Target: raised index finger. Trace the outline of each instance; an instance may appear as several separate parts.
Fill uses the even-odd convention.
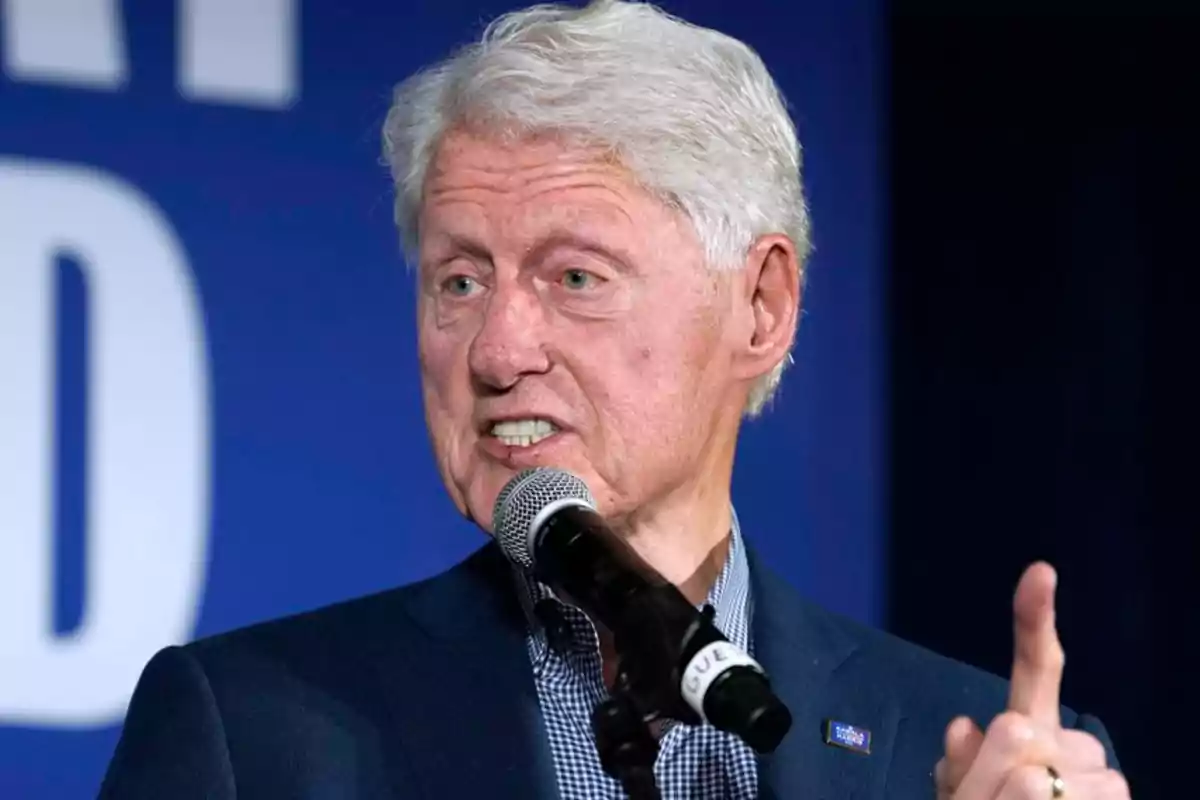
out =
[[[1057,579],[1056,571],[1048,564],[1039,561],[1027,568],[1018,585],[1014,598],[1014,660],[1010,686],[1009,709],[1026,715],[1042,725],[1053,728],[1060,727],[1060,689],[1065,657],[1055,626],[1054,596]]]

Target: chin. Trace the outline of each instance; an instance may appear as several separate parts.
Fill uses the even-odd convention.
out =
[[[467,481],[464,496],[467,516],[489,534],[493,533],[492,521],[496,499],[510,480],[524,470],[539,467],[551,467],[564,470],[576,475],[586,483],[595,495],[598,478],[590,468],[576,466],[567,461],[540,459],[535,462],[506,464],[488,461],[478,464],[471,479]]]
[[[520,471],[495,464],[487,464],[478,469],[475,476],[469,482],[465,497],[468,517],[490,535],[493,533],[493,517],[495,502],[499,494],[510,479]]]

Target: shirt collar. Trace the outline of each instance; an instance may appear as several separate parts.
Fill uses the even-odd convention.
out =
[[[751,608],[749,564],[736,512],[731,509],[732,522],[728,553],[723,566],[706,599],[706,604],[715,608],[714,624],[735,645],[747,653],[751,653],[750,630]],[[592,626],[579,624],[582,612],[560,600],[549,586],[534,577],[531,570],[514,566],[518,596],[527,622],[535,657],[539,661],[549,647],[551,638],[574,640],[570,644],[585,647],[595,647],[595,636],[585,636],[583,631]],[[549,625],[556,629],[552,635],[547,631]]]

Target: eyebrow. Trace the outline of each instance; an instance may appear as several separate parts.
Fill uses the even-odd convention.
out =
[[[540,237],[533,246],[522,256],[522,266],[543,259],[556,249],[567,248],[594,253],[608,261],[621,272],[633,272],[631,256],[628,252],[605,244],[595,238],[571,229],[563,228],[552,228],[549,232]],[[467,235],[456,233],[445,233],[445,248],[457,254],[463,254],[491,266],[493,265],[493,256],[490,250],[479,241]],[[438,263],[446,259],[439,258]]]
[[[452,253],[456,256],[464,253],[473,259],[483,262],[492,267],[492,256],[489,250],[479,242],[471,237],[456,233],[443,233],[437,238],[445,240],[436,247],[437,258],[430,261],[422,259],[418,269],[423,272],[434,269],[448,260],[447,253]]]
[[[632,260],[628,252],[615,248],[576,230],[561,228],[554,228],[540,238],[525,256],[523,261],[536,261],[544,258],[557,248],[568,248],[590,252],[598,255],[609,261],[622,272],[632,272]]]

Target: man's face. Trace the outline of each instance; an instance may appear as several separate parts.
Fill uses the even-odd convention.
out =
[[[624,169],[592,152],[547,138],[506,145],[458,131],[444,139],[426,183],[420,226],[419,346],[427,421],[442,477],[459,509],[490,531],[494,499],[512,476],[526,467],[555,466],[578,474],[594,492],[602,513],[618,518],[676,493],[696,491],[708,468],[730,452],[744,392],[732,378],[727,316],[737,284],[731,276],[706,269],[699,240],[686,220],[637,187]]]

